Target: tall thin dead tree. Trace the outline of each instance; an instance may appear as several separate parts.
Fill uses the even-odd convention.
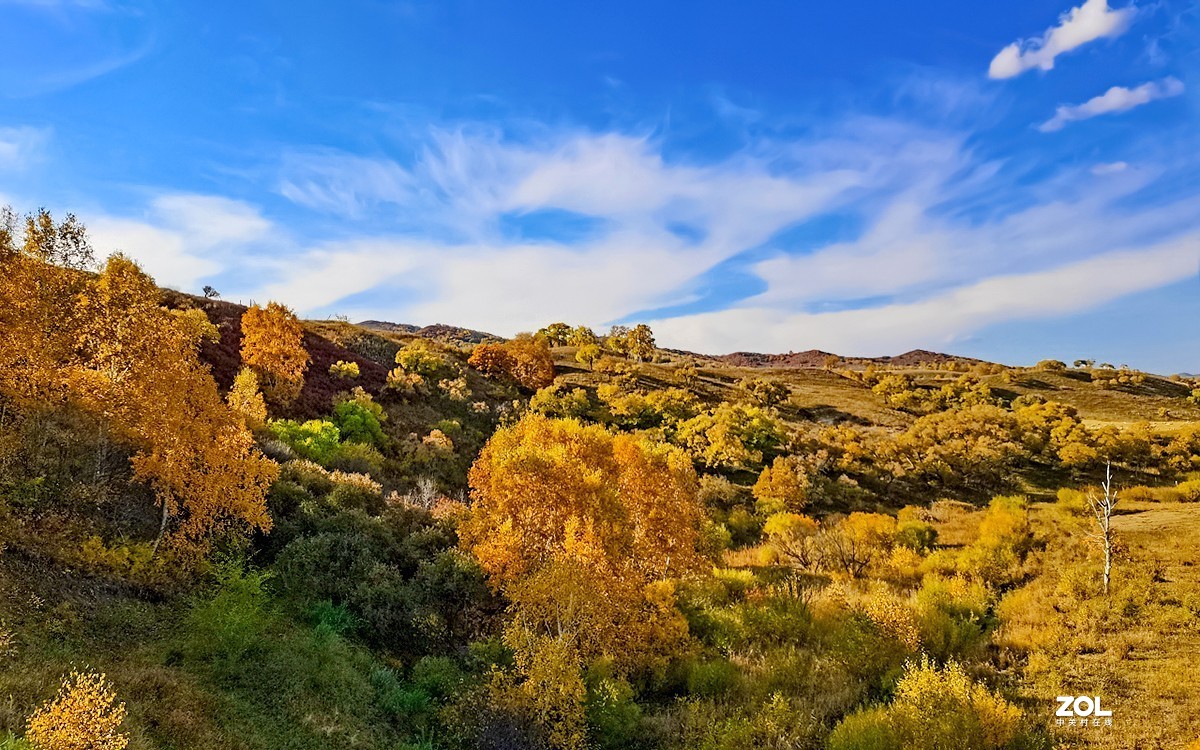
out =
[[[1111,472],[1111,462],[1106,462],[1105,480],[1101,485],[1102,494],[1095,491],[1088,492],[1087,500],[1096,525],[1095,530],[1089,533],[1089,537],[1102,549],[1104,561],[1103,574],[1103,588],[1105,596],[1109,593],[1114,545],[1114,533],[1111,526],[1111,519],[1118,500],[1117,494],[1113,488]]]

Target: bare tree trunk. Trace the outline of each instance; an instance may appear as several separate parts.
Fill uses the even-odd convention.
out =
[[[1105,595],[1109,594],[1111,574],[1111,561],[1112,557],[1111,540],[1105,543],[1104,556],[1104,562],[1103,585]]]
[[[1087,496],[1090,509],[1093,515],[1097,530],[1088,536],[1101,548],[1104,557],[1103,578],[1103,590],[1106,597],[1110,590],[1114,537],[1111,525],[1111,520],[1117,501],[1117,494],[1113,489],[1111,473],[1111,463],[1107,462],[1105,479],[1101,486],[1103,495],[1092,493]]]
[[[151,559],[154,558],[165,534],[165,532],[168,520],[168,506],[165,498],[162,504],[162,514],[159,533],[153,545],[151,555]]]

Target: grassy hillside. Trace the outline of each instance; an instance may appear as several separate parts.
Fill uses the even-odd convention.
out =
[[[1200,734],[1188,718],[1200,712],[1192,655],[1200,637],[1200,584],[1192,564],[1200,533],[1200,410],[1190,382],[1111,368],[1009,367],[920,351],[888,360],[843,360],[824,353],[714,357],[654,349],[648,330],[598,335],[563,326],[506,342],[472,330],[296,321],[294,350],[307,364],[291,398],[267,365],[249,366],[241,306],[153,290],[131,267],[110,264],[95,279],[9,254],[15,273],[56,283],[22,310],[24,331],[63,329],[62,336],[0,340],[0,748],[65,747],[38,734],[38,716],[85,734],[89,726],[54,697],[70,672],[101,673],[125,708],[119,729],[129,748],[909,748],[1184,747]],[[1105,593],[1089,504],[1110,465],[1118,494],[1111,589]],[[1114,712],[1113,727],[1059,728],[1053,714],[1058,694],[1099,695]],[[130,300],[95,311],[91,304],[116,290]],[[0,303],[15,300],[28,286],[0,286]]]

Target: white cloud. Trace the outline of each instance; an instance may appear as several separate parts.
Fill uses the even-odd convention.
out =
[[[1021,278],[1036,286],[1043,275],[1117,253],[1133,253],[1146,236],[1177,236],[1193,227],[1200,200],[1167,202],[1134,211],[1121,210],[1126,198],[1152,182],[1158,174],[1152,167],[1111,173],[1102,184],[1091,179],[1086,167],[1021,186],[1022,208],[998,212],[991,203],[1004,186],[999,164],[977,159],[961,134],[929,131],[895,122],[862,120],[842,124],[835,135],[798,143],[760,143],[747,151],[704,166],[668,161],[653,140],[621,134],[568,134],[540,144],[510,144],[488,134],[443,133],[410,170],[409,198],[397,202],[400,211],[425,216],[431,223],[410,236],[378,234],[300,248],[247,294],[256,299],[278,298],[309,313],[342,312],[357,318],[387,318],[415,323],[451,322],[508,335],[558,318],[595,325],[689,301],[701,274],[753,247],[762,255],[779,232],[830,211],[851,209],[868,220],[863,232],[851,240],[763,257],[746,269],[762,278],[767,290],[724,311],[659,320],[662,343],[711,351],[751,346],[777,350],[819,345],[838,350],[880,342],[869,332],[920,313],[929,319],[928,332],[917,326],[895,339],[925,345],[997,320],[1076,309],[1072,295],[1037,294],[966,316],[949,308],[992,298],[990,279]],[[609,232],[579,242],[517,241],[487,229],[499,214],[559,208],[603,219]],[[875,298],[863,311],[821,312],[826,303],[840,304]],[[451,239],[438,238],[439,228],[454,219],[469,229]],[[679,221],[696,227],[700,240],[679,238],[670,228]],[[1122,284],[1138,276],[1121,273]],[[1002,290],[1014,294],[1016,280]]]
[[[1156,288],[1194,275],[1200,256],[1200,235],[1195,233],[1144,249],[1117,251],[1037,272],[992,277],[923,299],[863,309],[822,313],[792,312],[769,307],[747,306],[685,317],[650,321],[660,339],[674,346],[712,352],[728,352],[738,350],[783,351],[818,347],[854,356],[892,354],[918,347],[946,346],[990,324],[1018,320],[1031,320],[1086,311],[1126,295]]]
[[[187,194],[173,194],[155,198],[145,218],[135,218],[103,214],[84,217],[94,246],[102,256],[118,250],[132,257],[161,285],[195,291],[200,281],[219,272],[232,264],[245,265],[239,255],[248,247],[278,230],[255,209],[241,202],[219,197]]]
[[[1138,242],[1144,236],[1158,232],[1180,232],[1192,228],[1200,200],[1169,202],[1131,212],[1120,211],[1121,201],[1153,180],[1154,172],[1136,171],[1099,183],[1090,183],[1082,191],[1070,178],[1026,188],[1031,205],[987,220],[965,220],[938,208],[946,202],[967,200],[971,184],[949,180],[962,159],[948,156],[944,162],[927,162],[923,168],[936,184],[908,186],[880,201],[860,236],[800,253],[780,253],[756,263],[751,270],[764,281],[767,289],[752,300],[755,305],[791,309],[879,297],[928,295],[954,286],[1018,270],[1037,270]]]
[[[1113,86],[1104,93],[1078,105],[1064,105],[1057,108],[1054,117],[1038,126],[1041,132],[1052,132],[1060,130],[1068,123],[1088,119],[1105,114],[1124,112],[1156,100],[1178,96],[1184,92],[1184,84],[1176,78],[1169,77],[1159,81],[1148,82],[1131,89],[1119,86]]]
[[[7,170],[16,170],[24,168],[40,157],[42,151],[49,138],[49,129],[23,126],[21,127],[0,127],[0,169]]]
[[[418,322],[451,321],[509,333],[542,325],[548,315],[601,324],[637,310],[678,302],[687,295],[680,290],[706,269],[766,240],[783,228],[837,207],[869,182],[883,180],[905,140],[917,142],[909,167],[922,163],[931,151],[913,130],[863,126],[861,136],[831,140],[806,150],[776,145],[769,154],[740,154],[705,166],[666,163],[657,145],[645,138],[619,134],[565,134],[538,144],[506,144],[489,133],[439,132],[408,174],[414,183],[397,212],[426,220],[414,238],[379,236],[322,244],[302,252],[300,261],[280,265],[279,278],[248,293],[257,298],[279,297],[310,311],[333,309],[363,317],[404,315]],[[516,242],[496,230],[499,215],[557,208],[603,219],[607,231],[582,243]],[[356,306],[343,300],[386,284],[420,288],[420,294],[398,295],[392,305]],[[807,169],[778,169],[782,158],[807,161]],[[337,185],[356,162],[350,159],[343,169],[329,164]],[[362,193],[356,202],[363,205],[381,200],[386,193]],[[687,224],[698,237],[683,238],[671,230],[677,224]],[[327,186],[317,183],[312,192],[324,195]],[[448,232],[454,239],[431,240]]]
[[[331,244],[306,252],[301,263],[288,262],[281,279],[246,293],[256,299],[283,299],[309,312],[334,309],[357,318],[397,318],[421,324],[447,322],[507,334],[538,328],[553,317],[601,325],[662,297],[664,291],[685,283],[696,273],[682,244],[667,237],[647,245],[645,236],[616,236],[591,246],[570,248],[559,245],[474,243],[450,245],[396,238],[380,238]],[[389,289],[400,290],[368,305],[345,301],[357,294]]]
[[[126,249],[163,283],[191,289],[213,282],[231,299],[280,300],[309,316],[333,313],[411,323],[454,323],[508,335],[559,319],[600,327],[638,313],[653,319],[661,344],[712,352],[751,348],[776,351],[816,346],[850,354],[868,354],[944,344],[1000,321],[1061,315],[1179,278],[1185,267],[1193,272],[1198,257],[1186,244],[1149,244],[1194,233],[1200,196],[1131,207],[1129,199],[1162,174],[1151,162],[1123,170],[1105,164],[1105,180],[1094,179],[1090,166],[1069,166],[1035,179],[978,156],[963,132],[934,131],[895,121],[858,118],[799,141],[760,140],[722,159],[693,163],[667,157],[654,139],[621,133],[543,132],[539,139],[513,142],[486,130],[435,131],[410,164],[320,151],[314,161],[288,161],[281,183],[296,186],[295,201],[340,215],[357,212],[372,221],[341,222],[336,235],[294,235],[245,203],[210,196],[166,195],[152,201],[141,216],[89,218],[99,250]],[[648,312],[690,302],[703,275],[731,260],[761,280],[766,290],[752,298],[711,301],[725,310],[672,317]],[[600,219],[604,230],[581,239],[519,239],[501,230],[500,216],[560,208]],[[851,239],[783,248],[793,228],[832,213],[859,217],[863,227]]]
[[[365,158],[339,152],[323,151],[310,153],[295,153],[287,155],[284,160],[283,173],[278,189],[281,195],[295,203],[313,209],[355,218],[371,208],[383,204],[402,204],[412,197],[413,179],[404,168],[386,159]]]
[[[1090,169],[1091,173],[1098,176],[1117,174],[1125,171],[1129,166],[1127,162],[1121,161],[1096,164]]]
[[[225,243],[245,243],[260,239],[272,231],[272,224],[254,208],[242,202],[221,197],[190,194],[173,194],[158,197],[152,203],[152,212],[165,224],[185,234],[190,242],[199,247],[213,247]]]
[[[1045,71],[1053,69],[1056,57],[1097,39],[1118,36],[1128,28],[1136,12],[1132,5],[1118,10],[1110,8],[1106,0],[1086,0],[1083,4],[1060,17],[1058,25],[1049,29],[1041,36],[1012,43],[999,52],[991,62],[988,73],[991,79],[1010,78],[1035,68]]]
[[[221,264],[214,259],[208,259],[190,249],[183,233],[143,222],[113,217],[100,217],[87,222],[94,247],[100,248],[102,255],[112,251],[119,251],[133,258],[162,286],[194,290],[198,280],[221,270]]]

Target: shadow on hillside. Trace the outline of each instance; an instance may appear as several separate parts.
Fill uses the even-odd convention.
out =
[[[810,406],[795,409],[794,414],[796,418],[823,424],[841,424],[848,423],[860,426],[868,426],[872,423],[866,418],[831,405],[821,404],[820,405]]]

